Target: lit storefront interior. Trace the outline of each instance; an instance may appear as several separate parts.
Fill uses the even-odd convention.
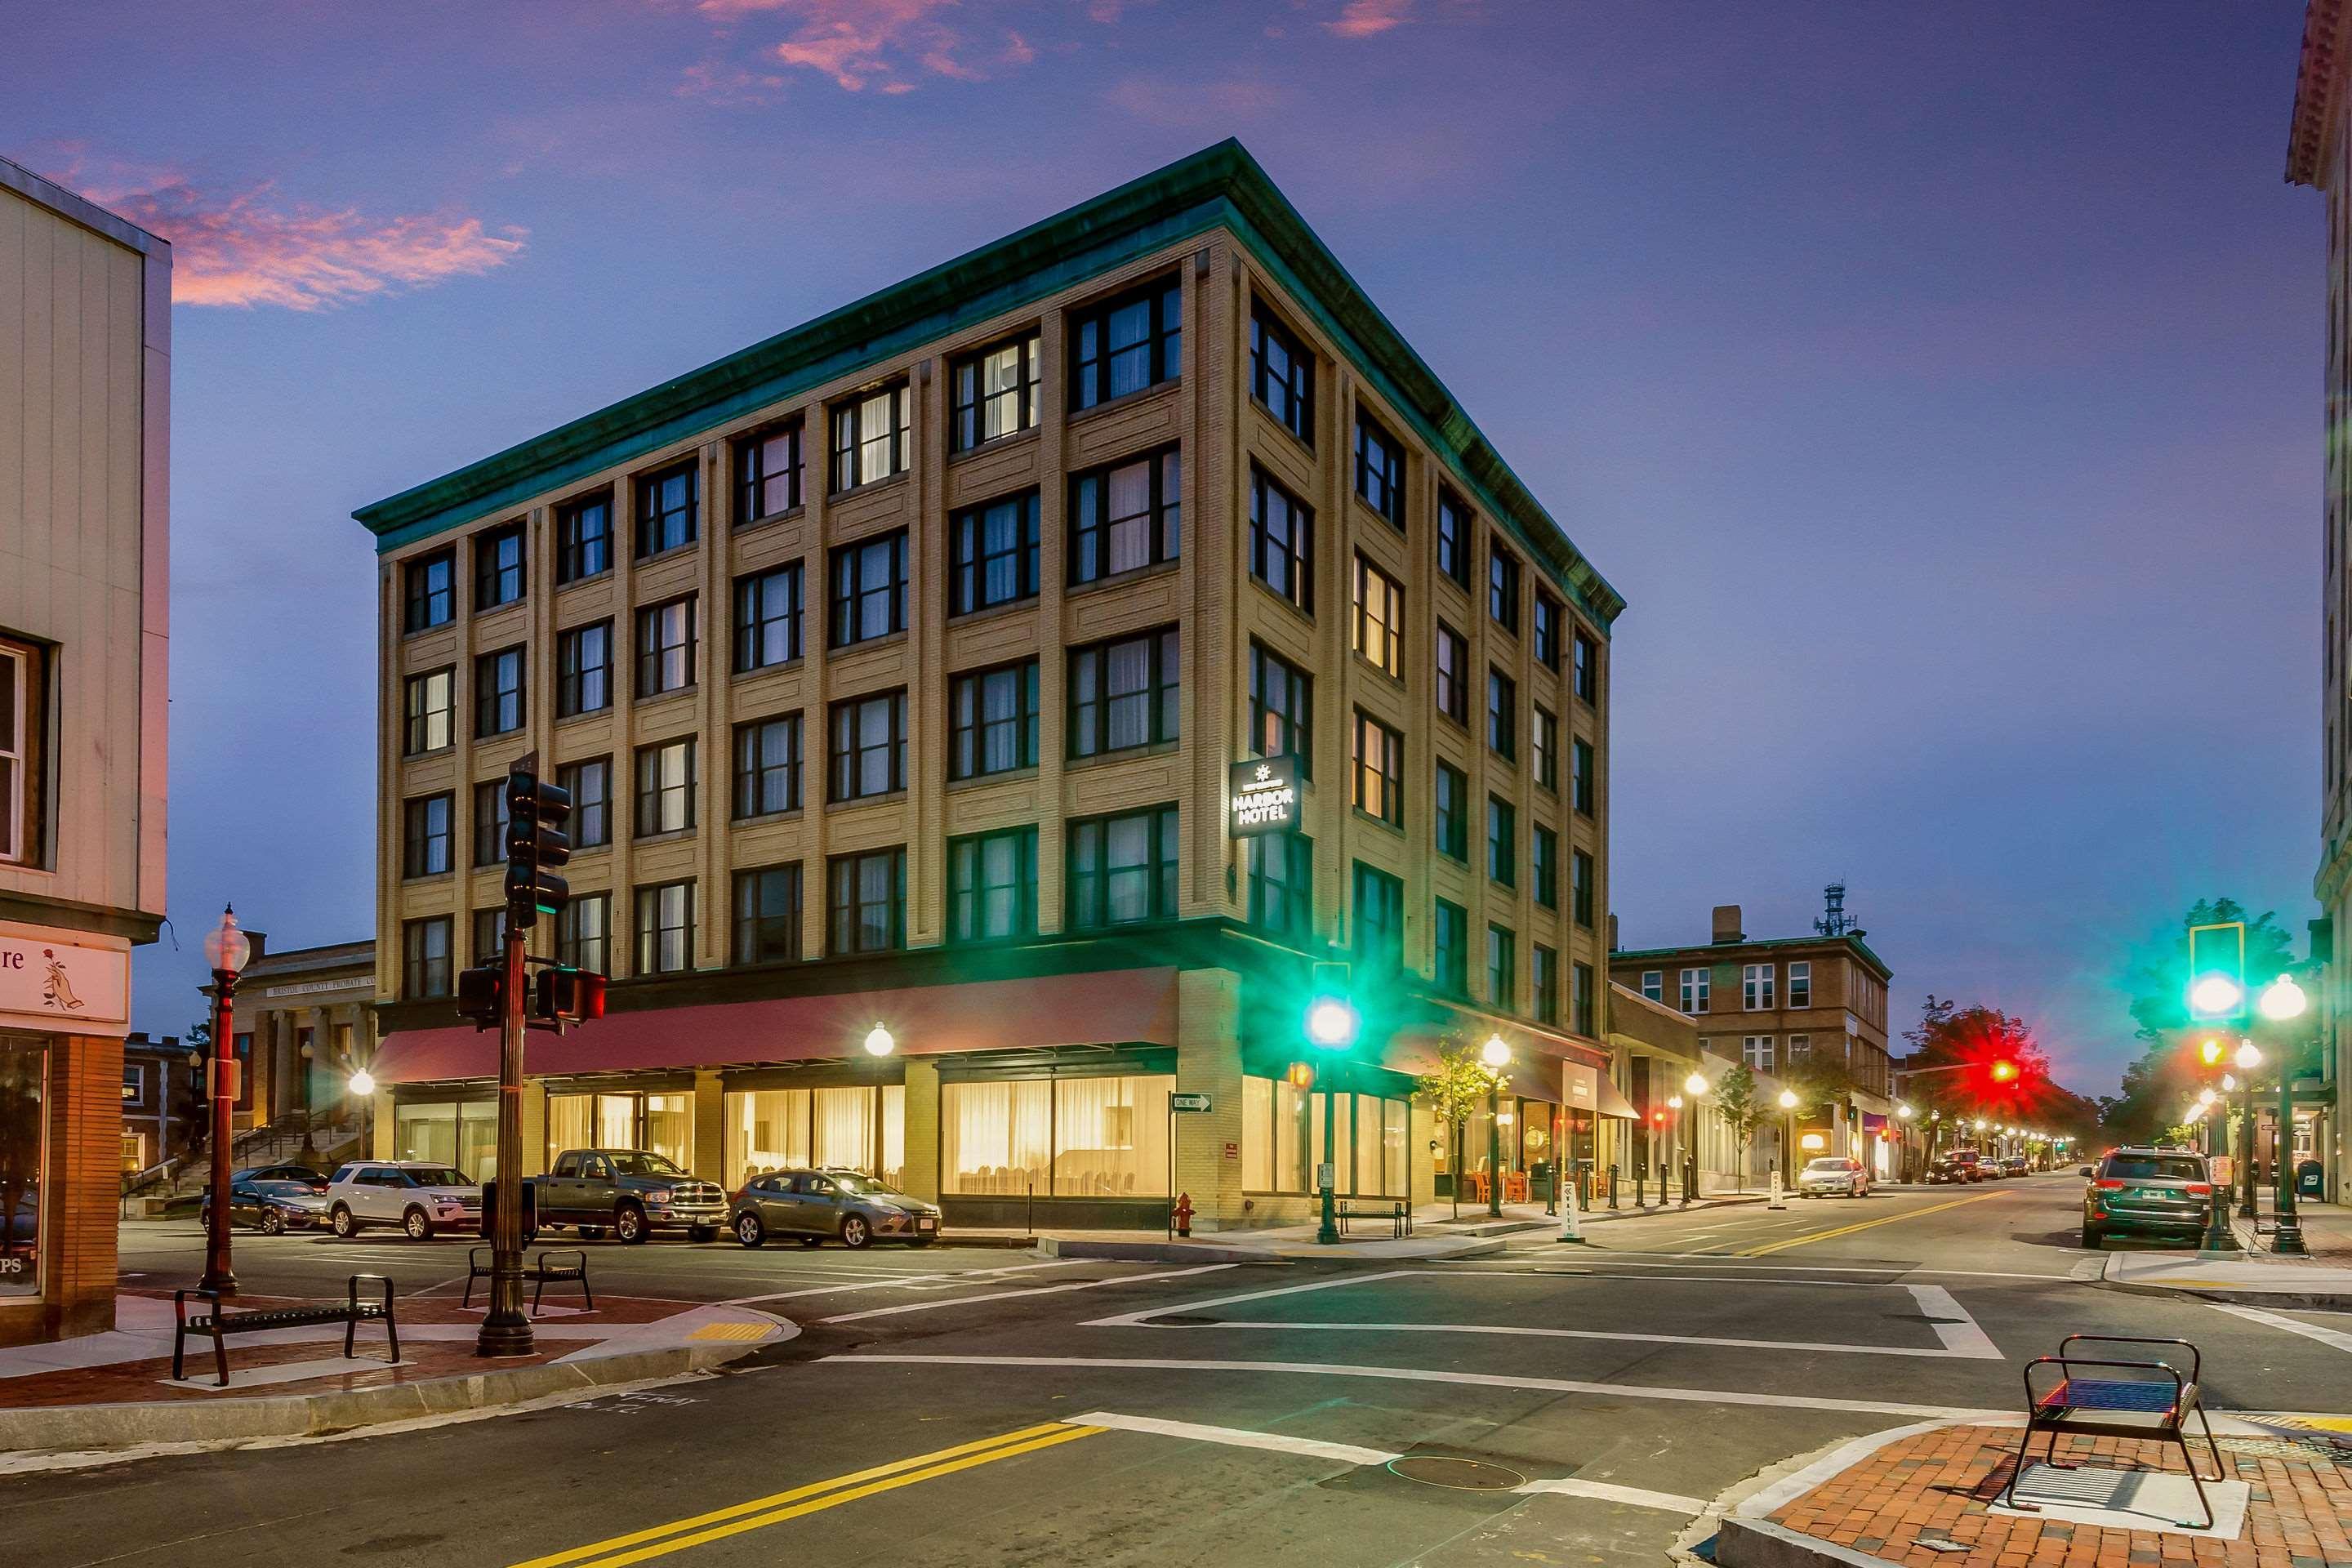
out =
[[[902,1186],[905,1175],[905,1089],[902,1082],[813,1087],[730,1088],[725,1092],[724,1173],[704,1173],[736,1188],[753,1175],[809,1166],[855,1169]],[[689,1163],[689,1154],[671,1154],[681,1164]],[[691,1148],[690,1136],[681,1147]]]

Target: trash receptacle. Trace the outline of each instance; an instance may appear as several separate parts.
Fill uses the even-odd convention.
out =
[[[2324,1198],[2323,1165],[2320,1161],[2308,1159],[2299,1163],[2296,1168],[2296,1190],[2298,1197]]]

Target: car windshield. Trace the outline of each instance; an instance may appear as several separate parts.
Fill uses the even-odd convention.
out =
[[[463,1187],[474,1184],[459,1172],[450,1167],[404,1167],[403,1173],[413,1185],[426,1187]]]
[[[2132,1180],[2161,1180],[2189,1182],[2203,1182],[2206,1174],[2201,1161],[2193,1157],[2118,1154],[2108,1157],[2104,1173],[2107,1177]]]
[[[252,1184],[257,1192],[269,1195],[310,1195],[311,1190],[308,1183],[288,1179],[273,1179]]]
[[[1808,1172],[1824,1172],[1843,1173],[1848,1169],[1847,1163],[1844,1159],[1838,1157],[1823,1157],[1814,1159],[1809,1163],[1807,1168]]]
[[[651,1152],[613,1152],[609,1156],[616,1173],[625,1176],[683,1176],[688,1173],[665,1156]]]
[[[901,1195],[898,1189],[876,1178],[856,1173],[835,1173],[831,1177],[841,1190],[854,1195]]]

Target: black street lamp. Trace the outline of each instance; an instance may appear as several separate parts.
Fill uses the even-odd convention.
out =
[[[2294,1053],[2290,1045],[2283,1045],[2280,1053],[2277,1122],[2273,1148],[2274,1206],[2273,1253],[2290,1256],[2308,1255],[2297,1216],[2293,1164],[2293,1068]],[[2262,993],[2257,1005],[2263,1017],[2282,1026],[2303,1015],[2308,1004],[2305,994],[2291,976],[2282,975]]]
[[[233,1118],[238,1093],[238,1067],[234,1046],[234,992],[237,977],[250,958],[250,942],[239,927],[231,906],[226,906],[219,924],[205,938],[204,950],[215,982],[210,1078],[211,1106],[210,1202],[207,1210],[205,1268],[198,1289],[225,1296],[235,1296],[237,1287],[231,1262],[230,1194]]]
[[[2249,1039],[2242,1040],[2233,1058],[2241,1078],[2242,1120],[2239,1139],[2242,1165],[2239,1183],[2240,1199],[2239,1216],[2252,1221],[2258,1216],[2257,1189],[2254,1167],[2254,1070],[2263,1064],[2263,1052]]]

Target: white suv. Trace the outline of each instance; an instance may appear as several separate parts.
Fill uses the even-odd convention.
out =
[[[330,1224],[337,1237],[351,1237],[366,1226],[397,1226],[414,1239],[426,1239],[441,1226],[480,1226],[482,1189],[454,1168],[435,1163],[363,1161],[348,1163],[333,1173],[325,1195]]]

